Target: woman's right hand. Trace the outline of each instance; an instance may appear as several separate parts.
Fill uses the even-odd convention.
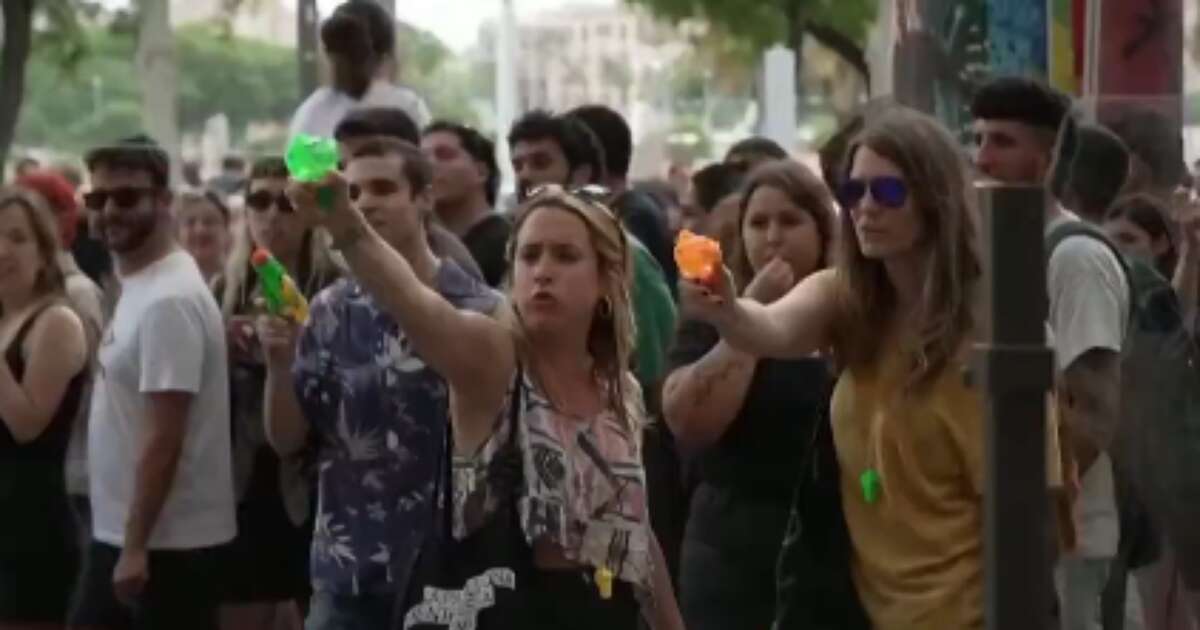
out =
[[[269,370],[281,372],[290,370],[295,356],[299,327],[289,319],[268,315],[260,315],[256,323],[258,337]]]
[[[734,288],[731,274],[727,267],[722,267],[712,282],[701,282],[681,278],[679,286],[680,306],[685,317],[700,320],[718,327],[733,316],[734,302],[737,298]]]

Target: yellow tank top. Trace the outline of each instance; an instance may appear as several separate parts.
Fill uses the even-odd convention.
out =
[[[876,630],[974,629],[983,627],[983,516],[985,424],[982,393],[965,383],[966,351],[958,362],[950,364],[932,386],[920,394],[906,394],[907,366],[899,352],[885,353],[874,369],[847,369],[838,380],[832,399],[833,434],[840,468],[844,511],[853,547],[853,575],[862,603]],[[1046,404],[1046,454],[1048,487],[1057,488],[1063,484],[1057,416],[1049,395]],[[878,495],[873,502],[865,494],[862,479],[867,470],[878,473]],[[884,349],[896,348],[898,344],[885,342]]]

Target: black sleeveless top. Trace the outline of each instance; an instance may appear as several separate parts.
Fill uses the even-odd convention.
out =
[[[74,421],[79,407],[87,376],[86,367],[71,379],[54,417],[41,434],[31,442],[23,444],[16,441],[7,423],[0,421],[0,516],[0,554],[22,553],[55,554],[74,553],[77,543],[65,485],[64,460]],[[26,367],[21,348],[27,336],[44,311],[45,307],[23,323],[12,343],[4,352],[4,359],[17,382],[22,381]]]

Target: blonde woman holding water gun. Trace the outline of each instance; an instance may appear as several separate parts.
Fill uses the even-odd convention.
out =
[[[289,174],[283,158],[269,156],[254,163],[246,192],[246,216],[243,229],[234,236],[234,245],[226,268],[213,285],[227,323],[231,386],[235,482],[238,499],[238,533],[230,560],[236,564],[229,574],[222,613],[222,630],[270,630],[301,627],[297,602],[305,607],[310,586],[307,566],[312,524],[310,507],[311,477],[304,469],[304,458],[279,458],[267,443],[263,427],[263,398],[266,374],[255,320],[273,306],[270,291],[254,268],[259,252],[268,253],[292,282],[302,298],[310,298],[341,275],[329,256],[323,233],[304,228],[283,192]],[[292,314],[291,309],[283,308],[283,316]]]

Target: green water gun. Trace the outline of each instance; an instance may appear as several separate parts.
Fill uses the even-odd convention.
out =
[[[264,248],[257,248],[253,254],[251,260],[252,265],[259,278],[269,313],[273,315],[290,319],[297,324],[305,324],[309,315],[309,304],[281,263]]]
[[[285,154],[285,162],[292,178],[301,182],[312,183],[320,181],[337,168],[339,158],[337,145],[334,140],[299,133],[290,141]],[[321,208],[328,211],[333,209],[333,190],[326,188],[318,190],[318,202]]]

